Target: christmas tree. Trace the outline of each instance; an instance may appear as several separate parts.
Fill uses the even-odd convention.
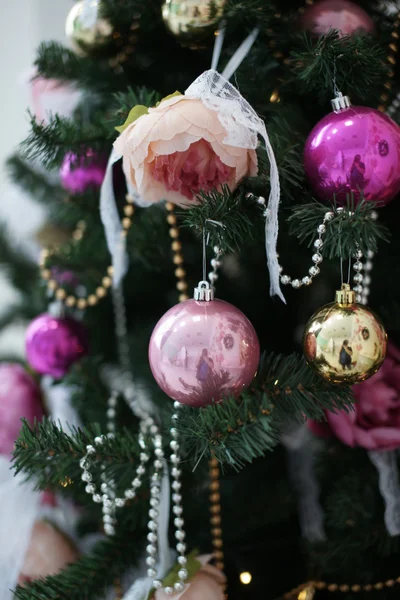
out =
[[[33,599],[201,599],[397,597],[399,581],[400,490],[397,469],[400,351],[396,346],[399,298],[396,284],[400,249],[396,231],[400,185],[400,142],[397,58],[400,20],[396,7],[360,0],[276,0],[166,0],[82,0],[73,5],[65,21],[71,48],[44,42],[37,51],[35,84],[47,98],[31,115],[31,133],[8,163],[11,177],[47,208],[48,222],[40,237],[43,248],[39,266],[15,251],[4,227],[0,232],[1,262],[21,296],[1,320],[1,327],[21,318],[28,322],[25,364],[4,356],[0,365],[0,496],[2,500],[0,568],[4,598]],[[54,103],[60,93],[66,101],[61,112]],[[72,510],[74,527],[65,525]]]

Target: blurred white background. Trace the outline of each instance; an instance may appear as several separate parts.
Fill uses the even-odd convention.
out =
[[[43,210],[7,180],[3,163],[26,135],[28,130],[27,108],[30,101],[29,87],[26,82],[35,57],[35,51],[41,41],[55,39],[64,41],[64,30],[66,15],[74,2],[70,0],[0,0],[0,70],[2,86],[0,101],[0,220],[6,221],[15,244],[23,246],[34,258],[38,250],[32,238],[43,220]],[[0,337],[0,350],[23,352],[23,332],[11,328]],[[0,313],[16,294],[9,287],[0,272]]]

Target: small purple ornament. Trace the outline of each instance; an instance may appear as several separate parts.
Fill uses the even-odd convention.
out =
[[[371,17],[358,5],[348,0],[321,0],[307,7],[300,19],[300,26],[302,30],[318,36],[325,34],[331,29],[335,29],[339,31],[339,37],[353,34],[357,32],[372,34],[375,30],[375,26]]]
[[[252,381],[257,371],[260,355],[259,342],[254,327],[243,313],[232,305],[222,300],[198,301],[191,299],[172,307],[158,322],[153,332],[149,346],[149,357],[151,370],[158,384],[165,393],[173,399],[190,406],[199,407],[222,400],[226,396],[239,395]]]
[[[84,156],[79,156],[69,151],[65,156],[60,171],[60,177],[63,188],[73,194],[82,194],[89,188],[99,189],[101,187],[105,174],[107,163],[103,156],[99,156],[92,149],[87,149]]]
[[[26,351],[27,359],[31,367],[39,373],[59,378],[63,377],[74,363],[88,353],[87,331],[82,324],[70,318],[56,318],[46,313],[39,316],[31,322],[26,333]]]
[[[0,363],[0,455],[8,455],[12,453],[14,447],[14,443],[19,434],[21,427],[21,417],[26,418],[29,423],[33,423],[35,418],[41,420],[43,413],[42,398],[41,391],[37,383],[34,379],[20,364],[14,363]]]
[[[338,202],[342,203],[346,201],[346,195],[353,192],[356,203],[362,197],[369,201],[384,205],[390,202],[400,191],[400,127],[386,115],[370,107],[351,106],[336,112],[332,112],[326,116],[314,127],[306,141],[304,152],[304,166],[306,175],[315,194],[323,200],[332,201],[335,195]]]

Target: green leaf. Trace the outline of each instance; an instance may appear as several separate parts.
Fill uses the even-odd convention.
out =
[[[140,117],[143,115],[148,113],[148,107],[147,107],[143,105],[135,105],[131,110],[124,124],[114,128],[120,133],[122,133],[128,126],[134,122]]]
[[[158,102],[157,102],[155,106],[158,107],[162,102],[166,101],[175,97],[182,96],[181,92],[177,91],[175,91],[175,92],[163,98]]]

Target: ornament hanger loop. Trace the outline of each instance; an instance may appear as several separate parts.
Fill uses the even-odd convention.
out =
[[[341,285],[343,288],[344,283],[343,264],[343,259],[344,258],[340,257],[340,263],[341,281]],[[347,284],[348,285],[350,285],[351,271],[351,266],[352,264],[351,257],[349,257],[348,267]]]

